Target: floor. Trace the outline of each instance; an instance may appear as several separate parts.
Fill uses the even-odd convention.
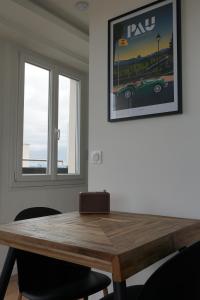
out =
[[[18,290],[17,281],[17,277],[15,276],[13,276],[10,281],[9,288],[8,286],[7,292],[5,298],[5,300],[17,300],[18,296]],[[24,300],[25,300],[25,298],[21,298]]]

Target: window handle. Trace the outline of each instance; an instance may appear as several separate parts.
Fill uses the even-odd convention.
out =
[[[60,140],[60,129],[55,129],[56,137],[57,135],[57,140]]]

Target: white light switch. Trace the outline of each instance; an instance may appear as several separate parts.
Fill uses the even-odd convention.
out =
[[[99,151],[95,150],[97,151],[92,151],[91,154],[91,162],[94,164],[102,164],[102,151],[98,150]]]

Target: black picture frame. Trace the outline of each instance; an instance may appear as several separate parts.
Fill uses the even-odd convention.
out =
[[[141,118],[154,117],[172,114],[178,114],[182,113],[182,75],[181,66],[182,62],[181,53],[181,0],[160,0],[147,5],[127,13],[108,20],[108,121],[113,122]]]

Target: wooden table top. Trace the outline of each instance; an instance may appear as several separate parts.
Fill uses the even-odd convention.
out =
[[[25,250],[64,260],[110,272],[112,273],[114,280],[120,282],[162,258],[175,251],[200,239],[200,220],[194,220],[150,215],[127,213],[113,212],[109,214],[93,214],[81,215],[77,212],[20,221],[0,226],[0,243],[6,245],[19,249]]]

